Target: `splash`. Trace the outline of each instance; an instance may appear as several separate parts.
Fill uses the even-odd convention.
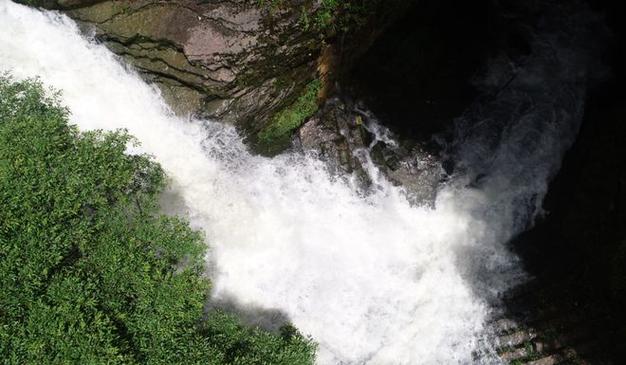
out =
[[[239,307],[279,309],[301,330],[319,342],[318,364],[437,364],[470,363],[490,308],[479,287],[493,294],[507,288],[517,275],[515,260],[502,244],[525,227],[536,213],[550,176],[554,172],[578,125],[580,94],[575,92],[556,112],[549,100],[541,100],[546,106],[545,113],[530,112],[519,116],[493,141],[486,141],[476,125],[461,125],[454,156],[461,167],[450,183],[440,189],[434,209],[409,205],[402,190],[379,178],[376,189],[364,197],[343,179],[331,175],[319,160],[300,154],[286,154],[271,159],[249,154],[233,127],[211,121],[187,120],[175,117],[154,88],[147,85],[105,48],[83,37],[72,20],[55,13],[38,11],[0,0],[0,70],[9,70],[17,78],[39,76],[44,83],[63,91],[63,102],[72,110],[71,121],[84,130],[125,128],[141,141],[140,152],[152,154],[172,178],[169,194],[178,196],[181,210],[194,226],[204,232],[210,248],[208,261],[214,285],[212,295],[214,301],[235,301]],[[529,96],[546,90],[513,84],[511,93]],[[527,81],[538,74],[531,70],[523,79]],[[474,184],[477,175],[485,176],[482,184]],[[564,73],[559,81],[575,83]],[[480,153],[489,153],[487,161]]]

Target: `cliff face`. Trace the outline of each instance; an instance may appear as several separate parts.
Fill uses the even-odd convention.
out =
[[[28,5],[60,10],[79,22],[83,27],[142,74],[146,80],[158,86],[174,112],[233,123],[259,152],[273,154],[288,148],[295,131],[318,109],[318,105],[331,94],[340,74],[348,72],[386,28],[417,0],[353,0],[342,2],[331,0],[201,0],[17,0]]]
[[[352,0],[348,1],[324,0],[169,0],[16,0],[28,5],[59,10],[76,20],[90,33],[139,71],[148,81],[157,85],[175,112],[233,123],[258,151],[273,154],[288,147],[293,134],[317,109],[319,105],[331,92],[339,73],[346,73],[392,22],[417,0]]]
[[[313,27],[304,23],[320,6],[310,1],[299,1],[278,6],[251,0],[213,1],[169,1],[147,0],[98,1],[67,0],[63,1],[30,1],[31,5],[60,9],[89,28],[93,28],[96,38],[104,43],[114,52],[123,57],[149,80],[159,86],[165,97],[177,111],[235,123],[248,135],[254,135],[267,126],[272,115],[289,105],[315,76],[318,57],[322,43]]]

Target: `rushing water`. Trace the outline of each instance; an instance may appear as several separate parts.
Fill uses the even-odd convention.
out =
[[[299,154],[286,154],[271,159],[250,154],[232,127],[208,121],[175,118],[154,88],[147,85],[105,48],[86,39],[70,19],[54,13],[44,13],[0,0],[0,68],[19,78],[39,76],[44,83],[63,91],[63,102],[72,110],[71,120],[84,130],[125,128],[141,142],[140,152],[152,154],[172,178],[169,196],[175,196],[179,208],[197,228],[204,230],[210,250],[206,261],[214,283],[212,298],[217,302],[234,302],[241,308],[282,311],[303,333],[311,335],[319,344],[319,364],[435,364],[470,363],[490,309],[487,298],[509,287],[518,273],[514,259],[503,243],[527,227],[538,211],[549,178],[557,170],[563,153],[575,136],[582,109],[582,75],[568,69],[564,63],[576,49],[570,47],[554,52],[562,38],[542,38],[529,64],[505,90],[459,119],[456,140],[448,149],[458,171],[438,193],[434,208],[410,206],[400,189],[379,178],[376,190],[363,197],[345,180],[330,175],[321,161]],[[482,85],[489,89],[490,78],[483,78]],[[554,82],[543,82],[546,75]]]

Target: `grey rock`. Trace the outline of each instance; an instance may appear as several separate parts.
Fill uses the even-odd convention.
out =
[[[353,174],[358,177],[364,189],[372,188],[375,182],[368,172],[367,164],[370,160],[377,170],[391,182],[404,188],[408,199],[415,204],[433,205],[437,189],[445,175],[438,157],[428,152],[418,144],[396,141],[392,133],[380,125],[373,114],[362,105],[338,98],[332,98],[321,108],[319,112],[299,129],[294,145],[309,153],[314,153],[327,163],[331,172],[337,174]]]

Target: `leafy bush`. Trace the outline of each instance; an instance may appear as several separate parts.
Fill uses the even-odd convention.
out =
[[[314,345],[291,327],[286,327],[278,334],[245,327],[230,315],[216,310],[204,311],[210,284],[203,275],[204,244],[200,235],[179,219],[158,215],[157,198],[166,181],[162,168],[146,155],[125,155],[126,144],[136,142],[125,132],[79,132],[76,127],[68,125],[68,110],[59,105],[57,94],[49,96],[38,81],[14,81],[8,76],[0,76],[0,358],[7,364],[77,363],[82,364],[144,363],[149,364],[309,364],[313,362]]]

